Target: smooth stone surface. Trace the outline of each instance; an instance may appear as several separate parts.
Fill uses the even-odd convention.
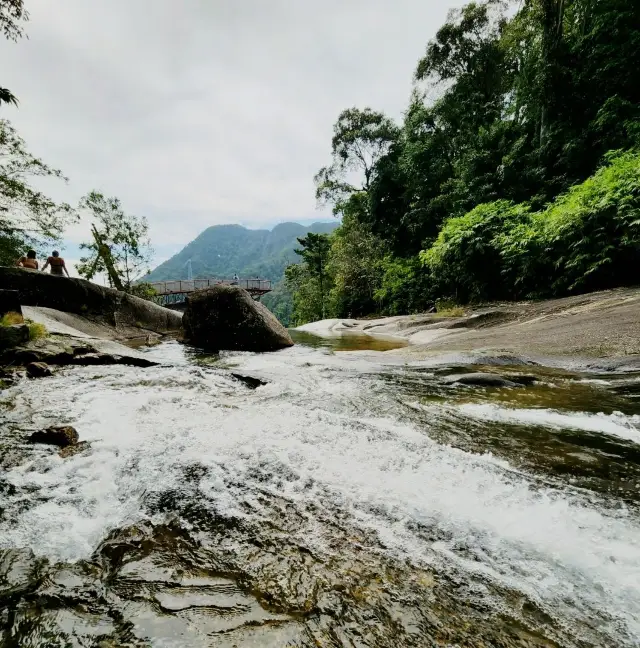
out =
[[[518,383],[495,374],[489,373],[479,373],[459,374],[451,375],[443,379],[444,384],[458,384],[470,386],[489,387],[522,387],[523,383]]]
[[[212,351],[231,350],[262,352],[274,351],[294,345],[288,332],[272,313],[262,304],[253,300],[247,291],[236,287],[222,285],[188,295],[183,321],[185,337],[190,343]]]

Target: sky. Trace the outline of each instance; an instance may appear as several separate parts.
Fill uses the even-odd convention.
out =
[[[69,176],[69,183],[47,183],[46,189],[53,197],[75,203],[92,189],[120,198],[126,211],[148,217],[157,266],[212,224],[236,223],[252,228],[269,228],[281,221],[309,222],[332,219],[330,212],[316,209],[313,180],[316,170],[330,162],[331,129],[339,113],[347,107],[371,107],[399,120],[410,99],[414,67],[450,9],[462,3],[449,0],[132,0],[24,0],[31,19],[24,25],[29,38],[15,43],[0,41],[0,84],[11,89],[20,101],[19,108],[3,106],[1,116],[10,120],[34,153]],[[78,244],[87,239],[88,219],[67,231],[63,251],[71,265],[79,255]]]

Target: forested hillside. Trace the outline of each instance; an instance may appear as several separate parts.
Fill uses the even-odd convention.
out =
[[[292,296],[282,280],[287,266],[298,262],[299,258],[294,251],[299,245],[297,239],[310,233],[328,234],[337,228],[338,223],[320,222],[307,226],[296,223],[280,223],[271,230],[251,230],[239,225],[219,225],[208,228],[178,253],[154,269],[144,281],[156,281],[188,279],[187,261],[191,260],[193,278],[230,278],[236,273],[242,278],[259,276],[274,281],[274,291],[263,297],[263,302],[288,326],[293,304]]]
[[[154,269],[146,279],[150,281],[178,280],[187,278],[187,263],[190,259],[194,278],[226,277],[230,278],[235,273],[243,277],[253,277],[258,276],[276,281],[282,278],[287,265],[298,260],[294,251],[298,244],[297,237],[303,237],[307,232],[330,233],[338,224],[318,222],[306,227],[297,223],[282,223],[269,230],[252,230],[239,225],[217,225],[208,228],[175,255]]]
[[[447,19],[416,65],[414,90],[401,124],[369,108],[344,110],[334,127],[331,163],[316,174],[317,200],[331,205],[343,222],[333,235],[306,239],[302,264],[287,269],[287,286],[295,295],[294,322],[299,323],[330,316],[358,316],[374,313],[398,314],[419,311],[431,300],[452,299],[459,302],[556,296],[640,282],[640,3],[636,0],[526,0],[516,5],[493,1],[470,3]]]

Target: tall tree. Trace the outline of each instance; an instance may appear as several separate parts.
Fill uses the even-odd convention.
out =
[[[76,213],[68,204],[56,202],[32,186],[31,182],[40,178],[53,178],[67,181],[61,171],[49,166],[29,152],[24,141],[7,120],[0,120],[0,263],[11,263],[23,253],[23,246],[41,247],[59,240],[65,226],[76,219]]]
[[[383,114],[369,109],[350,108],[342,112],[334,126],[334,134],[332,140],[332,163],[318,172],[315,177],[317,200],[323,204],[331,204],[334,208],[334,213],[339,213],[345,201],[355,193],[369,190],[377,163],[389,148],[398,135],[398,129],[392,121]]]
[[[326,269],[330,247],[330,239],[328,235],[309,232],[306,237],[297,239],[302,248],[294,250],[302,259],[307,271],[311,277],[317,278],[320,292],[320,308],[322,320],[326,314]]]
[[[148,233],[148,225],[146,219],[125,213],[118,198],[106,196],[94,190],[81,200],[80,209],[88,213],[92,221],[92,240],[79,246],[88,252],[87,256],[83,257],[77,267],[78,274],[90,280],[100,273],[105,273],[111,286],[119,290],[130,292],[134,291],[134,284],[146,274],[152,254]]]

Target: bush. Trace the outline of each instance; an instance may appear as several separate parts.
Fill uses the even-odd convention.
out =
[[[29,335],[29,339],[33,341],[47,336],[48,332],[46,328],[43,324],[35,322],[28,321]]]
[[[139,297],[146,300],[151,301],[157,296],[157,292],[150,283],[141,282],[143,283],[133,284],[128,289],[129,294]]]
[[[513,298],[512,282],[505,281],[502,251],[499,237],[519,225],[527,223],[530,217],[528,204],[516,205],[508,201],[502,200],[491,203],[481,204],[463,216],[448,219],[431,248],[420,253],[421,260],[430,271],[435,293],[441,296],[453,298],[457,302],[464,303],[509,298]]]
[[[429,280],[429,275],[421,263],[419,257],[403,258],[398,258],[391,256],[386,256],[382,262],[383,272],[381,286],[375,293],[374,298],[380,303],[383,314],[396,315],[420,312],[425,310],[431,302],[431,284]]]
[[[542,227],[542,236],[554,268],[554,280],[550,288],[552,294],[582,292],[640,283],[640,152],[611,153],[608,157],[609,164],[583,183],[572,187],[570,191],[556,199],[540,220]]]
[[[0,326],[10,326],[24,323],[24,318],[20,313],[14,312],[8,312],[4,314],[0,320]]]
[[[430,271],[436,294],[454,298],[461,303],[495,299],[514,299],[524,297],[551,297],[636,284],[640,282],[640,153],[636,151],[609,153],[607,163],[591,177],[558,197],[546,209],[532,213],[526,204],[517,205],[504,201],[480,205],[463,216],[448,219],[431,249],[421,252],[421,259]]]

